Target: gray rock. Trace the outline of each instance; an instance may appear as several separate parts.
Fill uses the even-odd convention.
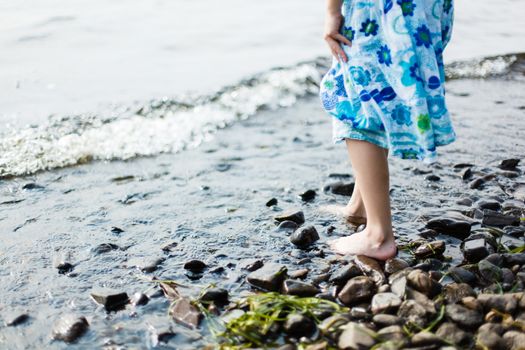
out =
[[[274,263],[270,263],[263,266],[263,267],[250,273],[246,278],[248,283],[257,288],[267,291],[279,291],[283,281],[285,280],[287,273],[287,268],[283,265]]]
[[[198,310],[191,302],[188,298],[181,297],[171,304],[169,310],[169,315],[177,322],[191,328],[196,328],[199,324],[202,317],[201,313]]]
[[[207,266],[203,261],[195,259],[188,261],[184,264],[183,268],[192,272],[196,273],[200,273],[204,271],[207,267]]]
[[[407,276],[407,281],[409,286],[424,294],[428,296],[433,296],[439,294],[440,290],[440,285],[436,282],[430,278],[429,274],[417,269],[410,272]]]
[[[494,332],[477,332],[476,339],[476,343],[480,348],[485,349],[504,349],[506,346],[505,342],[502,337],[498,334]]]
[[[343,304],[347,305],[351,305],[356,303],[369,301],[372,297],[375,291],[376,287],[373,280],[366,276],[358,276],[349,280],[343,288],[338,294],[338,298]]]
[[[399,271],[403,270],[409,267],[410,265],[405,260],[398,258],[390,258],[392,259],[388,259],[385,263],[385,272],[388,274],[392,274]]]
[[[154,259],[148,258],[145,259],[139,258],[135,259],[132,259],[128,262],[128,266],[132,266],[137,268],[138,269],[143,272],[147,272],[148,273],[156,271],[161,264],[165,261],[165,258],[152,258]]]
[[[274,220],[278,222],[288,221],[292,221],[299,225],[302,225],[305,221],[304,213],[301,211],[291,211],[274,217]]]
[[[371,304],[371,307],[373,314],[396,312],[400,305],[402,301],[396,294],[387,292],[388,293],[378,293],[373,296]]]
[[[401,325],[405,322],[401,318],[395,315],[385,314],[376,314],[375,316],[374,314],[372,321],[380,328],[396,325]]]
[[[300,194],[299,196],[302,200],[306,202],[311,201],[316,198],[316,192],[313,190],[310,189]]]
[[[470,349],[473,344],[473,339],[472,335],[464,331],[457,327],[454,323],[448,322],[443,322],[439,327],[435,333],[439,337],[463,349]]]
[[[285,220],[285,221],[280,222],[276,230],[281,232],[292,233],[300,226],[298,224],[294,222],[289,220]]]
[[[319,324],[318,328],[322,334],[328,337],[333,339],[338,333],[339,335],[339,330],[342,326],[346,325],[349,321],[348,317],[340,314],[329,316],[329,317],[325,319]]]
[[[391,343],[397,344],[395,348],[391,349],[389,347],[383,348],[377,348],[387,350],[400,349],[405,349],[406,346],[408,346],[408,340],[406,334],[401,326],[397,325],[393,325],[380,329],[377,334],[383,342],[388,342],[384,345]]]
[[[85,317],[71,314],[67,314],[60,317],[55,323],[52,330],[52,338],[57,340],[61,340],[69,343],[73,343],[87,331],[89,327],[89,324]]]
[[[296,338],[307,337],[311,336],[315,331],[316,327],[314,322],[309,318],[304,315],[300,314],[293,313],[288,315],[284,324],[284,330],[288,335]]]
[[[324,186],[323,191],[326,192],[330,192],[334,194],[346,196],[351,196],[353,192],[356,183],[348,182],[337,181],[337,182],[330,183]]]
[[[334,272],[331,276],[329,281],[334,284],[339,285],[343,285],[350,279],[357,276],[361,275],[362,273],[358,266],[351,262],[350,263],[341,267]]]
[[[422,258],[438,257],[442,256],[446,249],[445,241],[441,240],[436,240],[438,241],[434,241],[421,245],[415,250],[414,254],[417,258],[424,259]]]
[[[499,227],[510,226],[516,226],[520,224],[520,218],[515,216],[502,214],[496,211],[490,210],[483,210],[483,215],[482,224],[488,226],[495,226]]]
[[[262,260],[256,259],[247,259],[242,262],[241,267],[243,269],[252,272],[261,268],[264,264]]]
[[[520,161],[520,159],[504,159],[506,160],[502,160],[498,167],[503,170],[515,170]]]
[[[507,332],[503,335],[503,339],[506,345],[506,349],[511,350],[523,350],[525,342],[525,333],[516,330],[512,330]]]
[[[422,328],[425,326],[428,321],[429,315],[425,307],[421,305],[414,300],[404,300],[400,306],[397,315],[400,317],[405,319],[409,322],[411,322],[418,326]]]
[[[501,282],[502,280],[503,274],[501,268],[493,264],[486,260],[481,260],[478,264],[478,269],[481,276],[484,280],[490,283]]]
[[[494,249],[485,239],[482,238],[478,239],[465,241],[463,248],[463,254],[466,260],[471,263],[474,263],[478,262],[494,252]]]
[[[206,302],[212,302],[217,305],[223,305],[228,303],[229,294],[227,290],[226,289],[214,287],[215,288],[210,288],[205,290],[205,291],[200,298],[201,301]]]
[[[304,248],[308,247],[314,243],[319,239],[319,235],[317,231],[314,226],[305,226],[307,227],[300,228],[291,234],[290,241],[296,246],[300,248]]]
[[[448,271],[449,276],[456,282],[459,283],[463,283],[472,284],[476,282],[476,276],[471,272],[461,267],[451,267]]]
[[[337,344],[339,349],[369,349],[374,346],[376,342],[375,339],[377,336],[374,332],[363,325],[354,322],[350,322],[343,327],[343,331],[339,337]]]
[[[501,312],[506,313],[513,314],[520,304],[520,301],[525,299],[523,299],[523,293],[494,294],[488,294],[484,293],[478,295],[477,300],[482,306],[486,313],[490,311],[490,310],[495,309]]]
[[[302,297],[310,297],[314,296],[320,292],[319,288],[318,288],[311,284],[299,281],[289,279],[284,281],[283,286],[283,293],[290,295],[294,295]]]
[[[431,220],[427,223],[426,227],[437,231],[463,240],[463,239],[467,238],[470,233],[471,229],[471,225],[468,221],[463,221],[450,218],[437,218]]]
[[[271,199],[267,201],[265,205],[268,207],[270,207],[274,206],[278,204],[278,200],[275,198],[271,198]]]
[[[131,297],[130,302],[132,305],[137,306],[146,305],[149,301],[150,299],[146,294],[138,292]]]
[[[459,326],[463,328],[470,329],[474,329],[480,326],[483,322],[483,314],[480,313],[474,310],[471,310],[465,307],[458,304],[450,304],[446,306],[446,314],[447,318],[454,322]]]
[[[103,254],[114,250],[118,250],[121,248],[117,245],[112,243],[102,243],[95,247],[91,250],[93,254],[98,255]]]
[[[497,211],[501,209],[502,208],[501,203],[495,200],[487,200],[481,199],[483,200],[479,200],[476,204],[476,207],[481,210],[489,209],[492,210]]]
[[[480,189],[484,186],[487,181],[483,177],[479,177],[477,178],[476,178],[469,183],[469,188],[472,189]],[[470,179],[470,176],[469,177]]]
[[[20,314],[16,314],[16,315],[9,318],[5,321],[5,325],[9,327],[12,327],[20,325],[25,323],[30,319],[30,315],[27,313],[22,313]]]
[[[148,324],[148,327],[153,347],[157,347],[167,343],[177,335],[169,324],[161,324],[160,322],[156,325]]]
[[[452,283],[444,286],[443,291],[444,296],[447,303],[452,304],[458,303],[460,301],[465,297],[472,296],[470,297],[475,297],[475,293],[473,289],[469,284],[463,283]]]
[[[106,289],[94,290],[90,295],[93,300],[98,304],[102,305],[108,312],[114,311],[118,311],[124,309],[130,300],[126,292],[119,292],[111,290]]]
[[[504,256],[503,257],[507,266],[521,265],[525,265],[525,253],[506,253],[502,255]]]
[[[378,287],[384,284],[386,280],[385,275],[380,265],[377,260],[361,255],[355,257],[355,262],[364,274],[372,278],[372,279]]]
[[[445,343],[442,338],[439,337],[433,333],[424,331],[421,331],[421,332],[414,334],[411,339],[411,345],[416,347],[435,346],[443,345]]]

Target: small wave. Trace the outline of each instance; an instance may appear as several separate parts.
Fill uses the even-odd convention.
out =
[[[294,105],[298,99],[318,92],[318,83],[330,64],[329,58],[318,58],[292,67],[276,68],[242,81],[235,85],[226,87],[209,96],[182,96],[178,98],[156,100],[140,107],[115,114],[101,115],[82,115],[50,117],[45,124],[6,132],[0,137],[0,178],[28,175],[40,171],[80,164],[95,160],[125,160],[141,156],[152,156],[162,153],[175,152],[194,147],[209,139],[214,132],[238,120],[245,119],[264,109],[273,110]],[[447,64],[446,71],[448,79],[500,77],[511,75],[525,75],[525,54],[514,54],[463,62]]]

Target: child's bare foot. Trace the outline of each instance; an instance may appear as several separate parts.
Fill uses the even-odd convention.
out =
[[[368,227],[361,231],[353,234],[349,236],[336,239],[328,242],[330,246],[336,253],[344,255],[363,255],[380,260],[386,260],[395,256],[397,252],[394,236],[390,233],[385,240],[384,234],[374,234]]]
[[[320,207],[321,212],[329,213],[343,218],[350,223],[356,226],[363,225],[361,224],[366,224],[367,219],[366,218],[366,212],[362,209],[356,209],[349,205],[344,206],[342,205],[328,205]]]

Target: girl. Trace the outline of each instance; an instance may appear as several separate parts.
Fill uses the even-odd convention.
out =
[[[325,209],[342,216],[356,224],[366,223],[365,229],[352,235],[328,242],[334,251],[341,254],[365,255],[376,259],[385,260],[397,254],[392,225],[389,191],[388,153],[403,159],[418,159],[432,163],[436,156],[436,147],[448,144],[456,139],[445,102],[443,52],[450,38],[453,20],[453,0],[327,0],[325,39],[334,57],[332,66],[321,82],[320,96],[325,109],[333,118],[333,138],[336,143],[345,141],[355,175],[355,188],[350,201],[345,207],[331,206]]]

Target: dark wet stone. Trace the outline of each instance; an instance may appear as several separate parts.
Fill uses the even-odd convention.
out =
[[[506,159],[502,161],[498,167],[503,170],[515,170],[520,161],[520,159]]]
[[[131,297],[130,302],[132,305],[137,306],[146,305],[149,301],[150,299],[146,294],[138,292]]]
[[[440,325],[436,332],[435,331],[436,335],[445,340],[462,349],[468,349],[472,347],[473,343],[473,337],[468,333],[464,331],[459,328],[453,323],[449,322],[445,322]]]
[[[459,239],[463,239],[467,238],[470,233],[471,229],[471,224],[466,221],[457,220],[449,218],[437,218],[429,221],[426,226],[429,228],[448,235],[455,237]]]
[[[502,255],[504,256],[503,257],[507,266],[520,265],[525,265],[525,253],[506,253]]]
[[[290,241],[296,246],[300,248],[304,248],[308,247],[320,239],[317,231],[314,226],[305,226],[307,227],[300,228],[293,233],[290,237]]]
[[[474,310],[472,310],[458,304],[450,304],[446,306],[446,314],[447,318],[454,322],[459,326],[463,328],[470,329],[475,329],[480,326],[483,322],[483,314]]]
[[[152,342],[153,347],[158,347],[163,345],[167,343],[177,335],[169,324],[159,324],[157,325],[149,325],[150,338]]]
[[[306,278],[306,277],[310,271],[309,269],[300,269],[292,272],[289,272],[289,277],[293,279],[302,279]]]
[[[207,268],[207,266],[204,262],[200,260],[195,259],[193,260],[188,261],[183,265],[184,269],[197,273],[200,273]]]
[[[517,309],[521,302],[525,302],[525,299],[523,299],[523,293],[496,294],[488,294],[484,293],[478,295],[477,299],[484,309],[487,312],[493,309],[500,311],[500,312],[512,314]]]
[[[97,255],[109,252],[113,250],[117,250],[121,248],[117,245],[112,243],[102,243],[92,249],[92,253],[96,255]]]
[[[505,349],[506,346],[504,341],[502,337],[496,333],[494,332],[478,332],[476,338],[476,342],[480,348],[485,349]]]
[[[330,278],[330,282],[337,285],[343,285],[349,280],[354,277],[361,275],[362,273],[356,264],[351,262],[348,264],[343,266],[338,269],[332,274]]]
[[[459,283],[463,283],[472,284],[476,282],[476,276],[471,272],[461,267],[451,267],[448,271],[449,276],[456,282]]]
[[[288,212],[274,217],[274,220],[278,222],[288,221],[292,221],[299,225],[302,225],[305,221],[304,213],[301,211],[295,211],[291,212]]]
[[[231,169],[232,165],[233,164],[225,163],[220,163],[216,165],[215,164],[215,169],[220,172],[225,172]]]
[[[462,180],[466,181],[472,178],[472,173],[473,175],[471,168],[467,168],[462,172],[461,176]]]
[[[385,275],[380,265],[377,260],[361,255],[356,256],[354,261],[364,274],[371,277],[378,287],[385,283],[386,279]]]
[[[311,281],[314,285],[318,285],[329,280],[330,276],[330,273],[322,273],[315,276],[313,276]]]
[[[414,334],[411,339],[411,344],[413,347],[438,346],[445,344],[444,340],[433,333],[425,331],[421,331],[421,332]]]
[[[350,322],[342,327],[343,331],[340,335],[337,344],[339,349],[370,349],[375,345],[377,336],[373,331],[361,324],[354,322]]]
[[[434,241],[424,244],[421,245],[415,250],[414,255],[418,258],[423,258],[436,257],[443,256],[441,255],[445,252],[446,246],[445,241],[441,240],[436,240],[438,241]]]
[[[268,207],[270,207],[274,206],[278,204],[278,200],[275,198],[271,198],[271,199],[267,201],[265,205]]]
[[[377,314],[373,316],[373,322],[380,328],[381,328],[394,325],[400,325],[404,324],[404,320],[399,317],[395,315],[385,314]]]
[[[343,304],[348,305],[352,305],[356,303],[370,301],[370,300],[375,292],[376,288],[374,281],[370,278],[366,276],[358,276],[349,280],[346,284],[338,294],[338,298]]]
[[[440,181],[442,179],[438,176],[433,174],[429,175],[428,174],[425,178],[425,180],[429,181],[434,182]]]
[[[222,288],[210,288],[206,290],[205,291],[200,298],[201,301],[206,302],[212,302],[216,304],[217,305],[223,305],[228,303],[229,294],[227,290]]]
[[[287,220],[280,223],[276,230],[276,231],[280,231],[288,233],[293,233],[299,226],[298,224],[292,221]]]
[[[504,227],[505,226],[516,226],[520,224],[520,218],[515,216],[510,215],[506,215],[493,210],[487,209],[483,211],[483,215],[482,224],[488,226]]]
[[[162,251],[166,253],[169,253],[175,250],[176,247],[177,249],[178,243],[176,242],[172,242],[165,245],[161,248]]]
[[[311,284],[295,280],[286,280],[283,284],[283,293],[291,295],[296,295],[302,297],[312,297],[316,294],[322,292],[317,287]]]
[[[456,201],[456,204],[464,206],[466,206],[470,207],[472,204],[473,203],[471,199],[469,198],[460,198],[460,199]]]
[[[503,255],[498,253],[493,253],[484,258],[493,264],[498,266],[502,266],[505,262]]]
[[[443,294],[447,303],[452,304],[458,303],[460,301],[465,297],[471,296],[473,297],[476,295],[473,289],[469,284],[463,283],[452,283],[443,287]]]
[[[404,300],[400,306],[397,315],[402,318],[403,318],[409,322],[411,322],[418,326],[422,328],[426,325],[429,317],[428,313],[425,307],[421,305],[414,300]]]
[[[27,313],[21,313],[23,314],[18,314],[15,316],[5,321],[5,325],[8,326],[17,326],[25,323],[30,319],[30,315]]]
[[[486,182],[485,178],[479,177],[473,180],[469,183],[469,188],[472,189],[481,189]]]
[[[171,304],[169,310],[169,314],[175,321],[191,328],[195,328],[199,325],[201,318],[201,314],[196,307],[192,304],[190,300],[186,298],[180,298]]]
[[[132,266],[135,267],[141,271],[144,272],[148,273],[156,271],[158,268],[165,260],[164,258],[152,258],[154,259],[147,258],[145,259],[139,258],[137,259],[132,259],[128,262],[128,266]]]
[[[306,337],[310,336],[315,332],[316,328],[315,323],[310,318],[305,316],[301,314],[294,313],[288,315],[285,322],[283,327],[285,332],[290,336],[295,338]]]
[[[478,267],[479,273],[484,280],[490,283],[501,282],[502,278],[502,272],[501,268],[493,264],[486,260],[482,260],[478,263]]]
[[[505,234],[515,238],[524,238],[525,236],[525,226],[507,226],[505,227],[504,228]]]
[[[476,203],[476,207],[481,210],[483,210],[488,209],[497,211],[501,209],[501,205],[498,201],[486,200],[481,200]]]
[[[246,278],[248,283],[257,288],[267,291],[278,291],[281,287],[282,283],[285,279],[287,274],[287,269],[284,265],[273,263],[268,263],[259,269],[250,273]]]
[[[466,260],[471,263],[474,263],[478,262],[486,257],[490,254],[494,253],[494,249],[485,239],[482,238],[478,239],[465,241],[463,248],[463,254]]]
[[[385,263],[385,272],[388,274],[392,274],[399,271],[403,270],[409,267],[410,265],[405,260],[398,258],[390,258],[392,259],[388,259]]]
[[[407,281],[409,286],[422,293],[426,295],[431,297],[439,294],[441,290],[441,286],[428,275],[429,274],[417,269],[410,272],[407,276]]]
[[[24,185],[23,184],[22,189],[26,190],[30,190],[43,189],[44,187],[44,186],[34,183],[28,183]]]
[[[303,201],[311,201],[316,198],[316,193],[315,191],[310,189],[311,190],[308,190],[299,195],[299,196],[302,200]]]
[[[118,227],[112,227],[111,229],[111,233],[118,236],[119,235],[124,232],[125,232],[124,230]]]
[[[262,260],[254,259],[247,259],[241,264],[241,268],[247,270],[247,271],[252,272],[262,267],[264,264]]]
[[[65,274],[70,272],[73,271],[74,267],[74,266],[72,263],[64,261],[60,262],[58,262],[55,266],[55,267],[58,271],[59,274]]]
[[[355,185],[355,183],[351,182],[346,182],[338,181],[325,185],[323,189],[324,192],[330,192],[334,194],[346,196],[351,196],[353,192]]]
[[[57,340],[61,340],[69,343],[73,343],[87,331],[89,327],[89,323],[87,322],[86,317],[69,314],[60,317],[55,323],[52,330],[52,338]]]
[[[378,293],[373,296],[371,304],[371,309],[374,314],[385,313],[396,312],[400,305],[402,301],[400,297],[393,293],[388,292],[386,293]]]
[[[468,163],[458,163],[453,166],[455,170],[456,169],[459,169],[470,168],[474,166],[474,164]]]
[[[116,311],[124,309],[126,305],[130,302],[128,295],[124,292],[118,292],[107,290],[99,290],[91,293],[90,295],[93,300],[98,304],[104,306],[105,310],[109,312]]]

